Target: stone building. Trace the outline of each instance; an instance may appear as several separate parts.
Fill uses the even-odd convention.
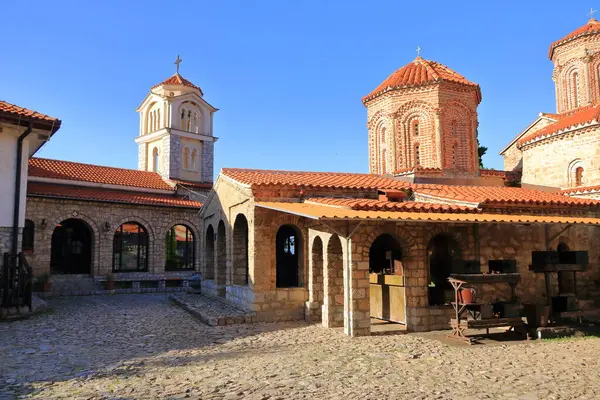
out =
[[[554,66],[552,78],[555,84],[556,102],[556,114],[541,113],[533,123],[513,139],[500,153],[504,158],[504,166],[506,171],[517,171],[522,174],[521,182],[525,186],[539,186],[551,188],[551,190],[563,189],[568,194],[599,198],[597,189],[600,188],[600,165],[597,159],[600,148],[599,104],[600,100],[600,22],[592,18],[583,26],[551,44],[548,55]]]
[[[213,116],[217,110],[204,100],[202,90],[177,73],[152,89],[138,108],[140,120],[138,171],[35,158],[30,159],[22,249],[38,274],[50,272],[67,294],[72,284],[81,292],[111,274],[135,291],[154,290],[183,284],[194,271],[202,272],[202,292],[254,313],[262,321],[305,320],[329,327],[342,327],[349,336],[369,335],[372,317],[403,323],[412,332],[447,328],[454,310],[450,305],[453,293],[447,278],[467,262],[510,261],[515,263],[522,279],[516,290],[522,302],[548,302],[553,290],[575,289],[575,280],[560,274],[546,284],[544,276],[529,270],[533,250],[588,250],[590,267],[578,277],[578,297],[589,302],[600,300],[600,201],[586,197],[600,192],[593,184],[597,170],[595,132],[598,119],[594,85],[597,70],[577,60],[584,56],[593,59],[597,22],[593,22],[551,46],[551,57],[557,66],[557,114],[542,114],[503,150],[507,171],[480,170],[477,149],[477,107],[482,98],[479,86],[448,67],[420,56],[388,77],[362,101],[367,111],[370,174],[236,169],[223,169],[212,186]],[[480,302],[507,298],[507,288],[493,286],[479,289]],[[523,187],[511,179],[522,172]]]
[[[198,215],[202,203],[212,186],[213,168],[213,115],[218,110],[205,101],[201,89],[178,74],[153,87],[139,107],[140,129],[136,142],[139,146],[138,161],[139,171],[40,158],[29,158],[27,193],[22,249],[36,276],[51,275],[53,294],[90,293],[102,288],[101,283],[110,275],[117,283],[119,290],[129,291],[161,290],[166,287],[183,287],[191,274],[198,270],[200,253],[199,246],[201,233]]]

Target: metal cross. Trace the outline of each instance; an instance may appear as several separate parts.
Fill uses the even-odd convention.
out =
[[[176,73],[179,73],[179,64],[180,64],[182,60],[179,55],[177,55],[177,59],[175,60],[174,64],[176,64]]]
[[[593,8],[591,8],[589,13],[588,14],[590,17],[591,20],[594,16],[594,14],[598,11],[593,9]]]
[[[419,58],[420,54],[420,53],[422,49],[418,44],[416,51],[417,51],[417,55]]]

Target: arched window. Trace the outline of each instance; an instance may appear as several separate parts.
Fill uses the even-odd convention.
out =
[[[185,118],[186,116],[186,110],[184,109],[181,110],[180,122],[180,126],[181,130],[185,130],[186,124]]]
[[[387,170],[386,163],[387,152],[386,141],[386,129],[384,126],[380,131],[380,139],[379,137],[381,153],[380,154],[381,159],[380,164],[380,170],[382,174],[385,174]]]
[[[26,219],[24,227],[22,233],[22,251],[27,252],[33,252],[34,248],[34,239],[35,225],[32,220]]]
[[[579,107],[579,92],[578,94],[579,82],[578,74],[579,73],[575,72],[572,74],[571,83],[571,94],[572,98],[571,105],[572,103],[571,108],[575,108]]]
[[[193,131],[195,133],[199,133],[198,116],[198,112],[195,112],[194,114]]]
[[[583,182],[583,178],[584,168],[580,166],[575,169],[575,186],[582,186]]]
[[[157,173],[158,172],[159,164],[159,152],[158,147],[156,147],[153,149],[153,153],[152,155],[153,159],[152,164],[152,168],[153,172]]]
[[[120,226],[115,233],[113,241],[113,272],[138,271],[148,271],[148,234],[145,228],[137,222],[126,222]]]
[[[166,259],[165,270],[169,271],[178,270],[193,270],[195,267],[195,242],[192,230],[187,225],[174,225],[167,233],[165,247]]]
[[[279,228],[276,237],[276,287],[299,287],[299,274],[300,268],[299,264],[300,260],[299,254],[300,248],[300,236],[296,227],[289,225],[284,225]]]
[[[187,147],[185,147],[183,151],[183,167],[184,169],[188,169],[189,167],[189,148]]]
[[[413,124],[413,135],[415,136],[419,136],[419,123],[418,121],[414,121]]]
[[[452,149],[452,164],[455,169],[458,167],[457,158],[457,143],[454,143]]]
[[[197,160],[196,162],[197,155],[197,153],[196,149],[193,149],[191,153],[191,168],[192,170],[196,170],[197,166]]]
[[[415,166],[420,166],[421,164],[420,146],[421,145],[417,144],[415,146]]]

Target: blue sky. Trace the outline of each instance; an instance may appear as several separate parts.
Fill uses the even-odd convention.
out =
[[[366,110],[360,100],[395,70],[414,59],[419,44],[424,58],[439,61],[481,85],[483,100],[478,110],[480,142],[490,148],[484,160],[485,167],[503,169],[498,151],[542,112],[555,112],[552,65],[546,56],[550,43],[586,23],[590,7],[600,5],[581,1],[430,2],[301,0],[297,1],[101,1],[22,1],[5,2],[2,6],[3,18],[4,39],[0,45],[0,99],[60,118],[64,125],[37,156],[137,169],[137,147],[133,140],[138,133],[139,121],[135,109],[151,87],[173,74],[175,56],[182,55],[181,74],[202,88],[206,100],[221,110],[215,115],[215,172],[225,167],[368,172]]]

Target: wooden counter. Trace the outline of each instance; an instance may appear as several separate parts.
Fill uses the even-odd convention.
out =
[[[394,322],[405,323],[405,297],[404,276],[398,275],[390,275],[370,274],[370,304],[371,316],[377,318]]]

